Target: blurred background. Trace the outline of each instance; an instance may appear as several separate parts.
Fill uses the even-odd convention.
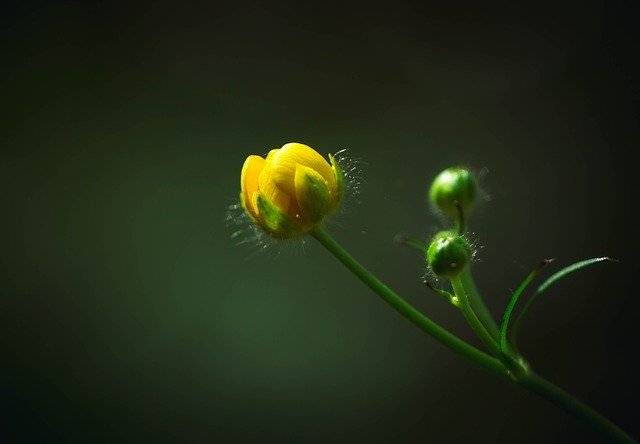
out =
[[[594,266],[557,285],[532,311],[521,335],[522,348],[540,373],[569,390],[639,438],[637,359],[640,304],[634,283],[638,269],[634,211],[637,206],[637,167],[633,158],[639,142],[638,2],[583,2],[580,7],[516,2],[436,5],[423,2],[362,3],[172,2],[65,2],[5,4],[1,18],[2,66],[0,70],[1,116],[0,360],[0,438],[7,442],[379,442],[508,443],[601,442],[592,432],[554,406],[460,358],[397,315],[311,239],[271,246],[263,252],[254,242],[237,245],[225,220],[226,208],[237,201],[240,168],[247,154],[261,154],[288,141],[306,142],[324,153],[346,148],[363,173],[361,192],[328,227],[358,259],[424,312],[468,340],[477,343],[459,314],[420,283],[425,267],[420,255],[392,242],[398,232],[426,238],[444,225],[426,206],[426,189],[432,177],[444,167],[462,163],[481,173],[485,196],[469,220],[480,253],[473,271],[491,309],[499,317],[511,291],[541,258],[555,257],[555,268],[586,257],[611,255],[621,262]]]

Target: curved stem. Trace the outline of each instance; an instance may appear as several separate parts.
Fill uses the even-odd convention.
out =
[[[466,227],[465,216],[464,211],[460,202],[456,201],[455,204],[458,216],[458,220],[457,218],[456,223],[457,230],[459,235],[464,235],[466,231]]]
[[[582,420],[606,436],[614,442],[630,444],[637,444],[637,442],[615,424],[600,414],[559,387],[543,378],[531,372],[517,380],[518,384],[526,388],[552,402],[564,410]]]
[[[397,311],[419,328],[459,354],[466,357],[500,376],[509,378],[515,383],[531,391],[552,402],[590,425],[614,442],[629,444],[639,444],[612,422],[559,387],[523,367],[514,367],[509,369],[499,360],[479,350],[443,328],[421,313],[398,295],[373,275],[358,262],[345,250],[322,228],[317,227],[309,233],[314,237],[363,282]],[[469,282],[464,282],[463,272],[460,276],[465,289],[473,288],[468,286]],[[471,284],[473,284],[472,278],[468,275]],[[466,293],[469,297],[472,293]]]
[[[470,266],[468,266],[460,273],[459,278],[467,296],[470,305],[473,310],[490,335],[497,341],[499,337],[499,329],[493,317],[484,302],[476,286],[471,273]]]
[[[451,279],[451,282],[454,292],[460,302],[460,308],[466,320],[481,340],[494,356],[500,357],[502,354],[497,341],[491,335],[483,324],[479,319],[471,306],[468,298],[467,291],[463,285],[459,276]]]
[[[357,261],[343,248],[321,227],[317,227],[310,233],[316,239],[364,283],[397,311],[419,328],[459,354],[466,357],[487,369],[502,376],[506,376],[508,372],[506,368],[499,360],[492,357],[454,335],[421,313],[378,279]]]
[[[535,393],[553,403],[591,426],[614,442],[630,444],[639,444],[611,421],[561,388],[531,371],[527,363],[519,356],[508,350],[499,355],[509,369],[509,375],[515,383]],[[475,288],[471,274],[467,272],[465,284],[462,289],[455,291],[463,291],[468,288]],[[462,280],[469,267],[467,267],[458,277]],[[460,286],[460,282],[451,281],[455,288]],[[476,294],[479,300],[482,300],[476,289]],[[489,341],[486,337],[485,343]]]

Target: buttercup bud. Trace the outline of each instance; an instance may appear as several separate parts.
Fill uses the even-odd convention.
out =
[[[467,264],[471,255],[471,249],[466,239],[462,236],[452,231],[443,231],[436,234],[430,244],[426,252],[426,256],[429,266],[436,275],[451,278],[457,276]]]
[[[311,147],[300,143],[287,143],[279,149],[272,149],[265,158],[255,155],[250,155],[242,167],[240,200],[247,214],[264,230],[275,237],[286,238],[302,234],[310,230],[326,216],[336,209],[342,197],[342,172],[333,156],[329,154],[330,163]]]
[[[471,173],[467,169],[459,167],[452,167],[444,170],[437,175],[430,188],[429,195],[431,202],[440,210],[454,220],[458,218],[458,212],[457,205],[459,204],[464,212],[471,208],[476,194],[476,186],[475,181]]]

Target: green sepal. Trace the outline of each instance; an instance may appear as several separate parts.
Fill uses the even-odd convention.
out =
[[[338,204],[342,198],[344,191],[344,174],[339,164],[333,155],[329,154],[328,156],[330,160],[331,165],[333,169],[336,181],[336,196],[334,196],[334,205]]]
[[[332,210],[332,199],[325,179],[313,169],[299,164],[296,169],[295,178],[295,184],[296,198],[304,220],[314,224],[318,222]]]
[[[289,217],[284,214],[268,199],[260,192],[255,192],[256,206],[259,216],[259,222],[261,226],[273,236],[283,238],[290,237],[297,234],[297,225],[293,224]]]

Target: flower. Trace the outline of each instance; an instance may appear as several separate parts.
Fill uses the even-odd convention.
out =
[[[342,196],[343,186],[343,175],[334,157],[329,153],[329,162],[313,148],[300,143],[287,143],[280,148],[271,150],[265,158],[257,155],[249,155],[244,163],[241,173],[241,184],[240,201],[245,211],[257,225],[274,237],[287,238],[306,233],[337,208]]]

